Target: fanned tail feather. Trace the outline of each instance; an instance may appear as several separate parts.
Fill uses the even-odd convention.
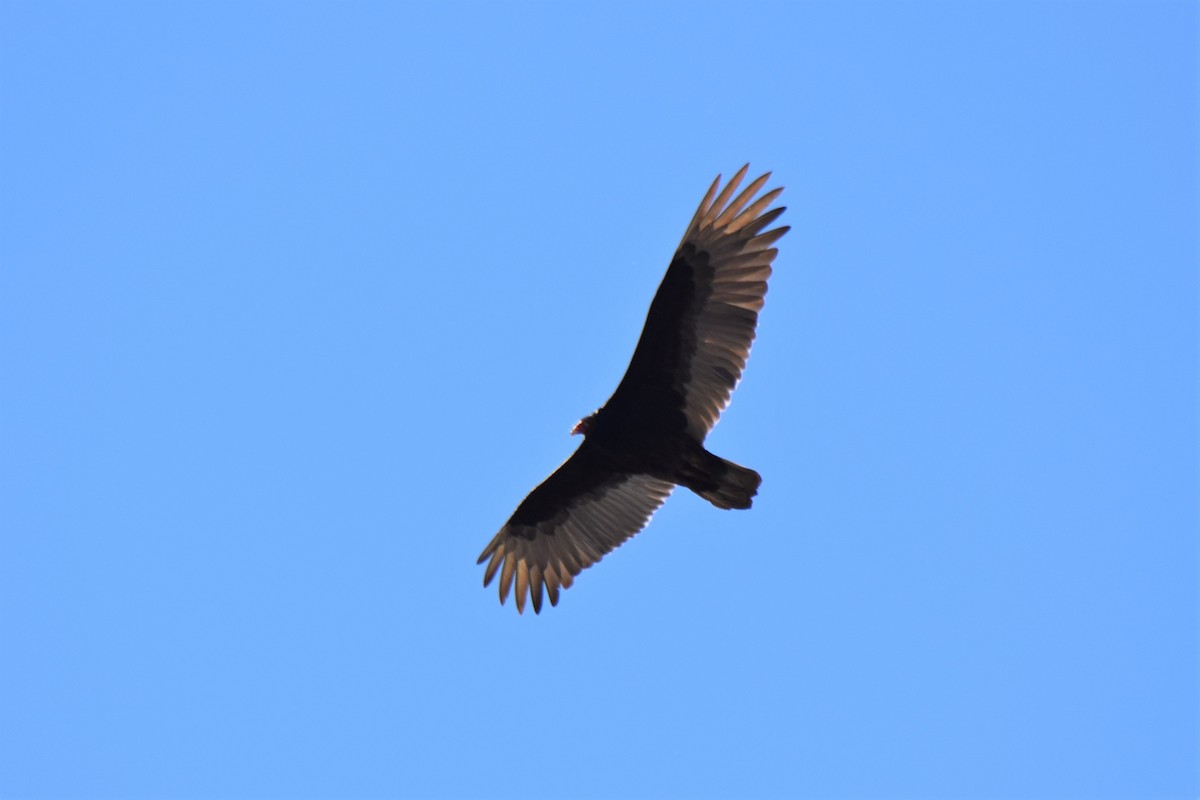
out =
[[[693,489],[699,495],[720,509],[747,509],[751,507],[753,498],[762,482],[761,476],[755,470],[741,466],[730,461],[713,456],[719,465],[710,471],[716,483],[715,487],[702,487]]]

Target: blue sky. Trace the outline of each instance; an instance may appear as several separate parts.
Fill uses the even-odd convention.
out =
[[[0,3],[0,797],[1194,797],[1199,792],[1198,655],[1197,5],[1191,3],[777,4]],[[672,250],[710,180],[748,161],[786,187],[785,236],[745,380],[708,445],[765,476],[751,512],[720,512],[685,491],[540,617],[499,606],[474,559],[524,495],[574,449],[569,427],[605,400],[622,374]]]

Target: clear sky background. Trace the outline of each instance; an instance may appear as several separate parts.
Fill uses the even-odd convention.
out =
[[[1197,4],[1191,3],[780,4],[4,3],[0,19],[0,797],[1196,797],[1198,780]],[[521,617],[482,587],[476,557],[520,500],[574,449],[569,427],[605,400],[621,376],[670,255],[710,180],[748,161],[786,187],[785,236],[746,377],[709,446],[765,476],[751,512],[719,512],[688,492],[677,493],[643,533],[581,576],[557,607]]]

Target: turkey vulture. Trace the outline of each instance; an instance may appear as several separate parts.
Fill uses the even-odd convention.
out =
[[[529,595],[536,613],[540,613],[544,591],[557,606],[560,589],[570,588],[575,576],[641,530],[677,485],[686,487],[721,509],[749,509],[762,479],[758,473],[709,453],[702,444],[727,404],[744,369],[777,251],[771,245],[788,231],[786,225],[763,232],[785,209],[765,210],[783,190],[778,187],[754,199],[771,175],[765,173],[733,197],[748,168],[747,164],[717,193],[721,176],[713,182],[689,225],[649,309],[645,324],[627,372],[607,404],[577,424],[571,433],[585,436],[575,453],[526,497],[476,562],[488,561],[483,580],[485,588],[499,572],[499,597],[503,604],[516,580],[516,606],[522,614]]]

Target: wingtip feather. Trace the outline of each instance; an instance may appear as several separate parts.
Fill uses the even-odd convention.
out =
[[[485,569],[483,585],[486,588],[494,577],[498,567],[503,559],[503,553],[495,553],[492,557]]]
[[[535,614],[540,614],[543,598],[543,577],[541,569],[536,563],[530,567],[530,591],[532,603]]]
[[[767,172],[755,179],[722,211],[713,224],[715,228],[723,228],[740,217],[740,212],[769,179],[771,173]],[[765,197],[772,197],[777,196],[781,188],[768,193]],[[755,207],[765,206],[761,199],[755,202]]]
[[[720,214],[739,185],[747,172],[749,164],[747,163],[729,180],[713,202],[701,223],[704,226],[711,226],[716,215]]]
[[[529,586],[529,568],[526,559],[522,558],[517,562],[516,573],[516,581],[515,598],[519,613],[523,614],[524,608],[526,603]]]
[[[500,580],[498,587],[499,596],[501,605],[505,604],[506,600],[511,589],[514,569],[514,560],[511,554],[504,554]]]

